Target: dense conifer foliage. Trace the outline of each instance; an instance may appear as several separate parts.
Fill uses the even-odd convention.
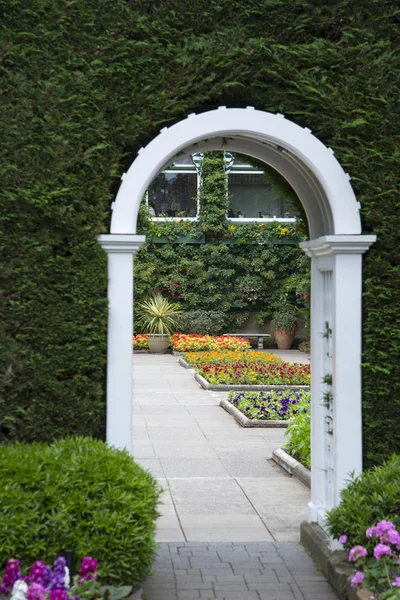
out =
[[[399,221],[398,181],[399,147],[399,6],[396,0],[340,0],[336,2],[267,0],[79,0],[0,0],[2,19],[0,149],[2,164],[1,209],[1,378],[0,425],[2,439],[50,439],[73,432],[94,434],[100,431],[103,417],[106,320],[106,260],[95,240],[98,233],[107,231],[110,206],[122,174],[140,146],[149,142],[161,128],[185,117],[189,113],[220,105],[247,106],[280,113],[308,128],[332,149],[350,175],[362,209],[364,231],[378,234],[378,242],[364,258],[364,432],[366,465],[377,462],[400,447]]]

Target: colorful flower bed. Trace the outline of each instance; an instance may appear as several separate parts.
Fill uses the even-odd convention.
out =
[[[374,526],[367,529],[365,533],[367,543],[374,539],[374,547],[371,555],[363,545],[353,546],[349,551],[348,560],[355,563],[357,570],[352,579],[351,585],[355,587],[363,584],[374,594],[370,596],[373,600],[378,599],[383,600],[400,600],[400,536],[394,524],[390,521],[382,520]],[[347,544],[348,538],[346,534],[342,534],[338,540],[343,544]]]
[[[287,390],[283,391],[257,392],[247,392],[243,393],[229,392],[228,401],[250,419],[265,420],[286,420],[295,415],[301,412],[307,413],[310,400],[310,393]]]
[[[171,338],[171,346],[174,351],[186,352],[205,351],[222,349],[229,350],[244,350],[251,348],[249,340],[245,338],[225,336],[214,336],[195,334],[189,334],[175,333]]]
[[[139,334],[133,337],[133,349],[136,350],[148,349],[148,346],[147,335],[143,334]]]
[[[231,364],[225,363],[219,363],[207,365],[203,364],[198,366],[197,371],[204,379],[211,384],[229,384],[260,385],[310,385],[310,365],[294,364],[283,362],[273,362],[269,363],[259,362],[247,363],[243,361],[239,361]]]
[[[94,600],[98,598],[104,598],[108,600],[121,600],[129,595],[132,590],[132,586],[123,586],[117,588],[113,586],[100,586],[97,571],[97,561],[89,556],[84,557],[78,574],[71,580],[69,569],[66,565],[66,559],[60,555],[55,561],[52,568],[39,560],[35,561],[31,567],[27,576],[23,576],[18,559],[11,559],[7,561],[0,588],[0,600]]]
[[[285,362],[283,360],[273,354],[251,351],[229,350],[212,350],[214,351],[194,352],[188,352],[184,354],[184,358],[187,363],[195,365],[199,365],[223,363],[234,364],[232,363],[242,362],[251,364],[256,363]]]

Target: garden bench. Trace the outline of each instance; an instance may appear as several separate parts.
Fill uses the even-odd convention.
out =
[[[258,339],[258,349],[263,349],[263,338],[266,337],[272,337],[272,335],[270,334],[250,333],[230,333],[226,334],[222,334],[225,336],[238,337],[248,338],[252,338],[257,337]]]

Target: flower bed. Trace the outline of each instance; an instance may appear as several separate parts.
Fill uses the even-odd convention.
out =
[[[40,560],[36,560],[31,567],[28,574],[24,577],[20,567],[20,561],[16,559],[11,559],[7,561],[0,588],[0,599],[5,600],[92,600],[103,598],[107,600],[121,600],[127,597],[132,591],[132,586],[115,587],[111,586],[101,586],[98,580],[97,561],[89,556],[84,556],[78,575],[75,575],[71,582],[71,574],[66,563],[66,559],[62,556],[58,556],[52,567],[46,565]]]
[[[236,392],[229,392],[228,400],[249,419],[266,420],[286,420],[300,412],[307,412],[307,407],[303,405],[310,403],[310,392],[285,390],[283,391],[255,392],[238,393]]]
[[[184,353],[184,358],[187,363],[193,365],[201,365],[222,363],[231,364],[241,362],[251,364],[257,363],[258,364],[275,362],[274,363],[284,362],[282,359],[272,354],[267,354],[259,352],[250,351],[230,350],[220,351],[222,350],[214,350],[216,351],[193,352]]]
[[[230,364],[224,363],[217,363],[208,365],[204,364],[197,367],[197,371],[205,380],[211,384],[276,385],[310,385],[310,365],[294,364],[283,362],[264,363],[260,362],[247,363],[243,361],[239,361]]]
[[[365,533],[366,541],[374,541],[374,548],[371,555],[363,545],[355,545],[349,550],[348,561],[354,563],[357,570],[351,581],[352,586],[366,585],[373,594],[370,598],[384,600],[400,600],[400,536],[394,524],[390,521],[382,520],[374,526],[367,529]],[[346,534],[342,534],[339,538],[340,543],[347,544],[348,539]]]
[[[184,352],[205,351],[222,349],[233,350],[241,350],[250,349],[250,344],[249,340],[245,338],[225,336],[214,336],[195,334],[187,334],[175,333],[171,338],[171,346],[174,351]]]
[[[139,334],[134,337],[133,338],[133,349],[135,350],[139,350],[148,349],[148,346],[147,335],[143,334]]]

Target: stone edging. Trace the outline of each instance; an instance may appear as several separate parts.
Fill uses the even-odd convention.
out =
[[[300,528],[301,534],[300,541],[324,574],[341,600],[369,600],[370,596],[365,595],[365,590],[355,590],[350,587],[349,582],[349,578],[354,572],[353,565],[350,565],[347,560],[347,552],[343,551],[333,551],[330,549],[329,536],[317,523],[310,523],[303,521]]]
[[[301,385],[258,385],[236,384],[211,384],[199,374],[195,372],[195,379],[204,389],[212,391],[237,391],[241,392],[248,391],[281,391],[285,390],[302,391],[300,390],[309,391],[311,386]]]
[[[194,369],[195,367],[195,365],[188,363],[187,363],[183,357],[184,356],[180,356],[178,362],[180,365],[186,369]]]
[[[273,450],[272,455],[273,460],[289,473],[303,483],[307,488],[311,489],[311,471],[304,466],[298,461],[288,454],[284,449],[279,447]]]
[[[288,421],[282,420],[266,420],[250,419],[246,416],[230,402],[228,400],[222,399],[220,402],[220,406],[226,410],[229,413],[234,416],[235,420],[243,427],[253,427],[276,428],[284,428],[288,426]]]

